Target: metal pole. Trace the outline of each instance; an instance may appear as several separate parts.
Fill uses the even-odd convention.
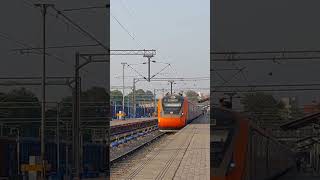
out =
[[[132,95],[133,93],[132,97],[133,95],[133,102],[132,100],[133,106],[133,118],[136,118],[136,109],[135,94],[135,86],[136,80],[134,77],[133,82],[133,90]]]
[[[156,112],[156,108],[157,104],[156,103],[156,89],[154,89],[154,114]]]
[[[17,163],[18,171],[17,169],[18,172],[19,177],[20,175],[20,133],[18,128],[17,131]]]
[[[42,167],[42,171],[41,175],[42,179],[45,179],[45,167],[44,169],[45,163],[45,131],[44,133],[45,127],[45,117],[46,93],[46,89],[45,85],[46,81],[46,19],[47,5],[45,4],[42,5],[43,24],[43,55],[42,74],[42,85],[41,83],[42,89],[42,98],[41,117],[41,157]]]
[[[115,116],[117,114],[117,110],[116,105],[117,107],[117,102],[115,100],[114,105],[114,110]]]
[[[128,100],[128,104],[127,102],[128,108],[127,107],[128,110],[128,118],[130,114],[130,104],[129,95],[128,98],[127,97]]]
[[[60,171],[60,131],[59,133],[60,129],[60,125],[59,118],[60,114],[59,116],[60,106],[58,102],[57,105],[57,123],[56,121],[57,128],[56,137],[57,135],[56,139],[57,143],[57,173],[59,177]]]
[[[237,94],[233,92],[234,93],[224,93],[224,94],[229,96],[230,103],[231,107],[229,108],[232,108],[233,100],[233,96]]]
[[[146,109],[145,104],[145,99],[143,99],[143,115],[145,118],[146,110],[145,107]]]
[[[70,138],[67,138],[66,145],[66,176],[68,180],[69,170],[69,155],[68,157],[69,152],[67,151],[69,151],[68,146],[68,139]],[[66,137],[70,136],[69,135],[68,131],[69,129],[68,128],[68,124],[66,124],[66,133],[67,133]]]
[[[125,109],[124,105],[125,101],[125,94],[124,96],[125,92],[125,80],[124,82],[125,76],[124,78],[125,73],[124,75],[125,65],[127,63],[121,63],[123,66],[123,84],[122,99],[122,110],[124,114]]]
[[[151,65],[151,57],[148,57],[148,80],[150,83],[150,73],[151,69],[149,68],[151,68],[150,63]]]
[[[80,111],[80,104],[79,84],[79,54],[77,51],[76,55],[75,70],[75,104],[74,102],[75,109],[73,110],[75,110],[73,133],[74,131],[73,138],[74,138],[73,141],[74,162],[73,160],[75,171],[75,176],[78,180],[80,177],[80,172],[79,149],[80,136],[79,135],[79,123],[80,119],[79,115]]]
[[[170,83],[170,90],[172,96],[173,93],[173,82],[175,81],[169,81]]]

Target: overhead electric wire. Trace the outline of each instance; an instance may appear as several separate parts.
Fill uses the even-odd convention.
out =
[[[69,23],[64,19],[60,18],[58,18],[58,14],[53,14],[49,12],[47,12],[48,15],[60,20],[62,22],[68,27],[69,27]],[[27,2],[29,1],[23,0],[21,1],[25,2],[26,5],[34,9],[37,9],[36,5],[35,7],[34,4]],[[85,36],[87,35],[79,29],[77,28],[72,28],[81,34]],[[41,1],[37,1],[40,3],[41,3]]]
[[[231,51],[219,52],[215,51],[209,52],[214,55],[214,54],[219,55],[231,55],[248,54],[282,54],[288,54],[307,53],[320,53],[320,50],[286,50],[282,51]]]
[[[132,69],[144,79],[147,80],[147,78],[145,77],[131,66],[128,64],[126,65]]]
[[[110,14],[114,20],[118,23],[123,30],[136,42],[140,48],[143,48],[143,44],[137,39],[135,35],[132,35],[134,34],[130,32],[127,27],[126,27],[121,23],[117,17],[115,17],[111,12]],[[158,52],[158,56],[159,54],[159,50],[157,50]],[[169,63],[165,63],[163,64],[167,64]],[[170,66],[172,67],[171,64]]]
[[[233,79],[236,75],[240,73],[240,71],[244,70],[242,69],[241,69],[233,75],[228,81],[223,83],[224,84],[222,84],[217,87],[225,86],[223,85],[230,83],[231,79],[232,81]]]
[[[222,86],[218,86],[216,87],[223,88],[244,88],[261,87],[292,87],[303,86],[301,87],[310,86],[320,86],[320,84],[316,83],[312,83],[308,84],[306,83],[304,84],[264,84],[248,85],[238,85]]]
[[[131,34],[127,28],[115,17],[111,12],[110,14],[112,17],[121,27],[131,38],[137,42],[141,49],[142,48],[143,50],[143,46],[141,42],[137,40],[135,36]]]
[[[41,54],[42,52],[42,50],[38,49],[15,40],[12,40],[18,44],[22,45],[22,47],[29,49],[33,49],[38,50]],[[73,28],[76,30],[80,33],[84,35],[84,36],[88,36],[88,32],[87,32],[79,26],[76,24],[72,24],[75,25],[76,25],[81,28],[77,29],[79,28]],[[47,53],[45,54],[47,55],[55,58],[58,60],[63,63],[66,63],[66,61],[59,57],[58,56]],[[28,6],[34,9],[37,9],[37,7],[25,0],[21,0]],[[97,42],[97,44],[95,45],[76,45],[66,46],[64,47],[68,47],[75,46],[73,47],[79,46],[77,47],[84,46],[101,46],[101,44]],[[57,16],[48,12],[47,13],[47,14],[57,18]],[[67,18],[66,20],[62,20],[61,18],[58,19],[61,20],[67,25],[68,25],[68,22],[66,22]],[[61,48],[64,46],[57,46],[55,47],[50,47],[53,48]],[[62,15],[57,9],[53,9],[56,10],[57,14]],[[71,19],[68,19],[69,21],[69,23],[74,22]],[[90,73],[86,70],[81,70],[87,73]],[[7,37],[7,40],[11,40],[10,38]],[[41,3],[41,1],[39,1],[37,2]],[[69,63],[72,67],[73,65]],[[97,83],[96,80],[95,83]],[[66,17],[65,15],[64,17]],[[2,37],[4,37],[3,35]],[[93,81],[92,79],[91,81]],[[90,33],[89,34],[90,36]],[[70,21],[71,20],[71,22]]]
[[[169,64],[163,68],[158,72],[151,77],[152,78],[153,78],[163,71],[168,67],[171,65]]]
[[[86,44],[82,45],[72,45],[56,46],[51,46],[45,48],[47,49],[56,49],[71,48],[87,47],[95,47],[100,45],[98,44]],[[44,49],[41,47],[38,48],[34,47],[30,47],[32,48],[17,49],[13,49],[10,51],[20,51],[29,50],[33,50]]]
[[[120,26],[136,43],[142,48],[143,48],[143,44],[139,41],[138,40],[136,36],[128,30],[128,28],[120,22],[120,20],[111,13],[110,14],[112,17]],[[152,78],[153,78],[157,75],[158,75],[162,72],[169,67],[171,68],[176,75],[176,77],[179,75],[173,66],[169,63],[160,62],[158,63],[169,64],[163,68],[158,72],[151,77]],[[161,58],[161,53],[159,54],[159,50],[157,50],[158,53],[157,53]],[[143,77],[144,79],[145,77],[139,73],[139,75]],[[163,56],[162,58],[164,59]],[[137,72],[136,69],[135,71]]]
[[[12,38],[5,34],[0,32],[0,37],[9,41],[11,41],[17,44],[22,47],[27,48],[31,48],[31,46],[20,41],[18,41]],[[55,55],[49,53],[45,53],[46,55],[54,58],[59,61],[63,63],[66,63],[64,62],[66,61],[61,58]],[[41,53],[42,53],[42,50],[39,49],[38,52]]]
[[[96,6],[88,7],[76,8],[64,9],[61,11],[66,12],[75,11],[84,10],[99,9],[104,9],[109,7],[108,3],[107,5],[103,6]]]
[[[76,27],[84,33],[94,41],[96,42],[107,51],[109,52],[110,50],[111,49],[107,47],[97,39],[91,34],[79,25],[76,23],[70,18],[62,12],[56,8],[54,7],[51,8],[57,12],[57,13],[63,17],[70,23],[74,26]]]

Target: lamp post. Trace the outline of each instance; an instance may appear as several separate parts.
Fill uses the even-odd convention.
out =
[[[125,68],[125,65],[128,63],[123,62],[121,63],[123,67],[123,85],[122,98],[122,112],[124,113],[125,109],[125,105],[124,107],[125,101],[125,77],[124,76],[125,76],[124,72]]]

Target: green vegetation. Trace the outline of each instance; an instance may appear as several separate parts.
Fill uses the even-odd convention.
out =
[[[199,100],[199,96],[197,92],[191,90],[187,90],[189,91],[185,91],[187,92],[185,93],[188,99],[193,102],[197,102]]]
[[[254,120],[255,120],[257,124],[263,124],[268,122],[266,121],[281,121],[285,118],[287,118],[283,116],[286,114],[284,104],[280,101],[275,99],[272,95],[261,92],[256,92],[258,93],[249,93],[245,94],[241,101],[242,104],[245,112],[248,112],[254,115]]]

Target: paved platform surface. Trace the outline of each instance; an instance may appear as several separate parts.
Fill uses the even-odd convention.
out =
[[[125,175],[124,179],[135,179],[139,180],[152,179],[166,179],[185,180],[190,179],[203,180],[210,179],[210,137],[209,116],[205,115],[195,120],[190,124],[175,134],[169,139],[170,143],[160,146],[150,153],[140,162],[136,164],[131,172]]]
[[[132,119],[120,120],[112,120],[110,123],[111,126],[115,126],[120,125],[134,123],[144,121],[148,121],[153,120],[158,118],[154,117],[151,117],[153,118],[136,118]]]

